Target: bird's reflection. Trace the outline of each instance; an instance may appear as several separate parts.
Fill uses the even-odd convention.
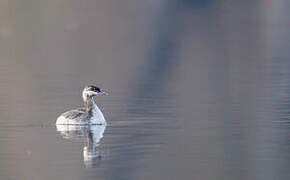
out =
[[[61,125],[57,125],[57,131],[61,134],[64,139],[84,139],[83,157],[84,163],[86,167],[97,167],[102,157],[102,154],[98,148],[100,139],[102,138],[106,127],[105,125],[97,125],[81,126]]]

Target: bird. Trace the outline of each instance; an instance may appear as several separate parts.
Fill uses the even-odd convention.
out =
[[[107,95],[107,93],[103,91],[98,87],[95,85],[88,85],[83,89],[82,94],[83,101],[85,106],[84,108],[80,108],[68,111],[63,113],[57,118],[56,125],[106,125],[106,121],[103,114],[96,104],[93,98],[94,96]]]

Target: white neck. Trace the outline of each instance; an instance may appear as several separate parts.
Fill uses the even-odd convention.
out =
[[[87,114],[88,112],[89,117],[92,122],[90,123],[99,124],[106,124],[105,119],[101,111],[95,103],[95,102],[92,96],[89,96],[85,93],[83,93],[83,98],[84,104],[86,108]]]

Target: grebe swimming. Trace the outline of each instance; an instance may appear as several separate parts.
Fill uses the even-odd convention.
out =
[[[108,94],[104,92],[94,85],[88,85],[90,86],[86,86],[82,92],[82,97],[84,102],[85,108],[81,108],[65,112],[59,116],[56,122],[57,125],[106,125],[106,121],[102,113],[94,101],[93,96],[104,95]]]

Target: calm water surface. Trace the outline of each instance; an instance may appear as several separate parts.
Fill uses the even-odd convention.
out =
[[[59,0],[1,0],[0,5],[0,180],[77,180],[110,179],[114,180],[177,179],[226,179],[283,180],[290,179],[290,70],[290,45],[289,2],[285,0],[244,1],[216,0],[178,0],[114,1],[75,0],[71,1]],[[109,92],[109,96],[96,98],[97,103],[103,111],[108,123],[107,127],[58,127],[54,125],[57,117],[64,111],[82,106],[81,93],[82,88],[89,83],[96,83],[103,89]]]

